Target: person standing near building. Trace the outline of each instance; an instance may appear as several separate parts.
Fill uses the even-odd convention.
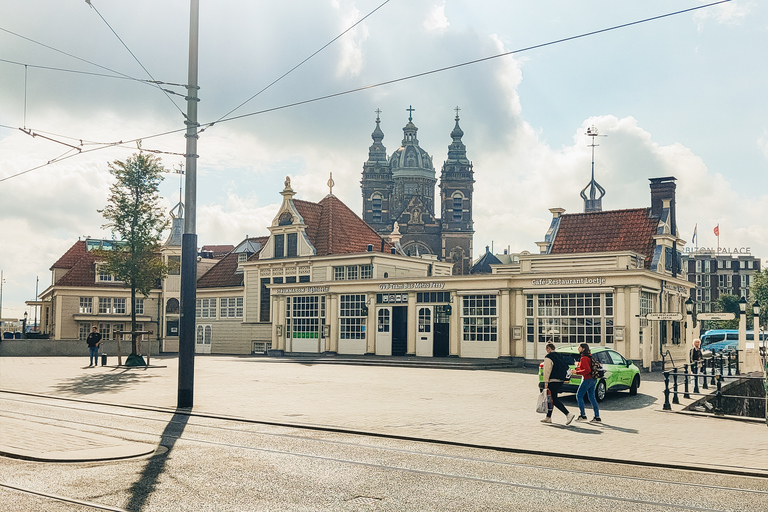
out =
[[[689,359],[691,366],[691,370],[694,375],[694,379],[698,378],[697,377],[698,371],[702,362],[703,358],[703,353],[701,347],[701,340],[697,338],[693,340],[693,346],[690,351],[689,355]]]
[[[559,392],[566,379],[568,366],[559,353],[555,352],[555,345],[550,342],[546,344],[547,355],[544,360],[543,377],[544,389],[548,389],[551,397],[546,417],[540,422],[545,423],[552,423],[552,414],[555,407],[563,413],[566,417],[566,425],[569,425],[575,417],[574,413],[570,413],[558,397]]]
[[[592,406],[594,414],[594,418],[589,422],[600,424],[601,422],[598,405],[595,395],[595,391],[596,379],[593,375],[592,354],[588,344],[582,343],[578,346],[578,350],[581,356],[580,361],[575,370],[574,373],[582,377],[582,381],[579,386],[576,396],[578,405],[580,410],[580,415],[577,421],[587,421],[587,417],[585,412],[584,395],[586,394]]]
[[[98,366],[98,353],[100,344],[102,340],[102,335],[98,332],[98,328],[94,326],[88,336],[86,341],[89,348],[90,356],[90,362],[89,367]]]

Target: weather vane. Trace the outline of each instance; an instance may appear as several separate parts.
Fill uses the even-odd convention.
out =
[[[332,177],[332,172],[330,172],[330,176],[328,181],[327,184],[329,186],[330,190],[329,194],[332,195],[332,190],[335,183]]]

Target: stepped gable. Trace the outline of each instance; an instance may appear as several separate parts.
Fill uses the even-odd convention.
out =
[[[644,255],[646,268],[649,268],[655,245],[653,237],[658,226],[658,218],[651,217],[651,208],[632,209],[573,214],[565,214],[561,216],[559,227],[549,254],[559,254],[622,251],[630,250]]]
[[[306,235],[315,248],[317,256],[353,253],[367,252],[367,246],[372,243],[374,252],[381,252],[382,237],[371,227],[361,219],[336,197],[332,195],[328,195],[318,203],[299,200],[294,200],[294,205],[306,223]],[[391,249],[391,244],[384,242],[384,252],[389,253]]]
[[[51,271],[57,268],[65,269],[73,267],[77,262],[81,258],[88,253],[86,246],[86,242],[82,240],[78,240],[74,245],[67,250],[50,268]]]

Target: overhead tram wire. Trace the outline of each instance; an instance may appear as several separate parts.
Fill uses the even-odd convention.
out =
[[[710,7],[732,1],[733,0],[720,0],[715,2],[682,10],[609,27],[523,48],[461,63],[382,82],[313,98],[237,116],[221,119],[215,122],[200,124],[204,127],[200,132],[215,124],[244,118],[333,98],[413,79],[488,61],[499,58],[521,53],[587,37],[653,21]]]
[[[391,80],[314,98],[228,118],[224,118],[218,121],[200,124],[202,128],[198,133],[216,124],[271,112],[333,98],[378,87],[437,73],[503,57],[582,38],[665,18],[698,10],[729,2],[732,0],[721,0],[712,3],[623,24],[560,39],[466,62]],[[106,144],[98,148],[83,150],[82,153],[94,151],[122,144],[126,144],[186,131],[186,127],[148,136],[115,143]],[[2,182],[41,168],[56,162],[51,161],[45,164],[0,179]],[[16,128],[7,127],[15,130]],[[76,155],[70,155],[68,158]]]
[[[131,50],[93,4],[91,0],[86,0],[86,2],[98,15],[117,38],[128,52],[154,82],[156,80]],[[187,116],[183,111],[170,96],[167,91],[158,85],[154,85],[165,94],[168,99],[181,114],[187,120]]]
[[[225,118],[261,94],[318,54],[333,43],[346,34],[389,2],[391,0],[385,0],[385,1],[330,41],[278,78],[230,111],[225,114],[217,121],[208,125],[206,128],[209,127]],[[204,129],[199,132],[205,131],[205,127]]]

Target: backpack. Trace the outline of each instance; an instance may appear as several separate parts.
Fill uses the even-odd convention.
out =
[[[591,364],[591,378],[596,379],[604,377],[604,371],[600,362],[593,355],[590,356]]]
[[[546,357],[550,358],[553,363],[553,367],[550,374],[550,379],[560,381],[567,381],[566,375],[568,370],[568,366],[561,356],[554,352],[550,352]]]

